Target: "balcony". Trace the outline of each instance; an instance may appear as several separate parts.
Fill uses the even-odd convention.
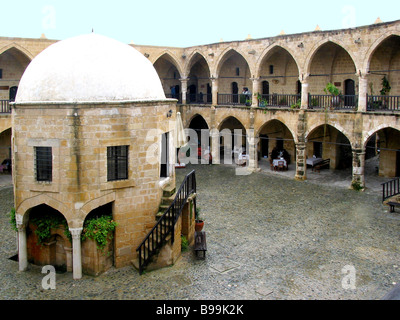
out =
[[[309,94],[309,102],[308,109],[319,109],[342,110],[357,110],[358,104],[358,95],[341,95],[337,96],[327,95],[315,95]]]
[[[10,114],[11,112],[10,101],[8,100],[0,100],[0,114]]]
[[[220,105],[234,105],[251,106],[252,103],[251,96],[243,94],[222,94],[218,93],[218,99],[217,104]]]
[[[295,105],[299,104],[301,97],[301,95],[297,94],[265,94],[260,96],[259,97],[258,106],[261,107],[273,107],[286,108],[290,108],[294,105]]]
[[[367,95],[367,111],[387,111],[391,112],[396,111],[400,111],[400,96],[381,96]]]

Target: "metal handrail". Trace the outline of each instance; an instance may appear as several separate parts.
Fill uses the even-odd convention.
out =
[[[400,178],[397,178],[381,184],[382,186],[382,202],[383,202],[387,199],[393,196],[400,194]]]
[[[167,237],[171,234],[171,241],[174,242],[175,225],[182,212],[184,206],[191,194],[196,193],[196,186],[195,169],[188,174],[186,176],[176,194],[175,199],[148,234],[142,242],[137,248],[139,259],[139,273],[143,274],[143,268],[149,263],[151,259],[163,245]],[[194,203],[196,207],[196,202],[194,202]]]

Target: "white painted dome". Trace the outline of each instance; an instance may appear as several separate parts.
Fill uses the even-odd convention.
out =
[[[134,48],[128,45],[107,37],[92,33],[91,34],[79,36],[58,42],[50,46],[33,59],[27,68],[21,79],[16,98],[16,103],[43,102],[79,103],[88,102],[162,100],[166,99],[159,76],[150,61]]]

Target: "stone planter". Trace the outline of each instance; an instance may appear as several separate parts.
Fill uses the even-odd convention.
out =
[[[95,240],[87,239],[82,242],[82,247],[81,251],[82,257],[82,272],[88,275],[97,276],[106,271],[113,266],[114,258],[113,241],[109,239],[103,251],[98,249]]]

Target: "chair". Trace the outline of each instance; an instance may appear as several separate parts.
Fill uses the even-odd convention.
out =
[[[284,171],[285,169],[284,161],[278,161],[278,171]]]

